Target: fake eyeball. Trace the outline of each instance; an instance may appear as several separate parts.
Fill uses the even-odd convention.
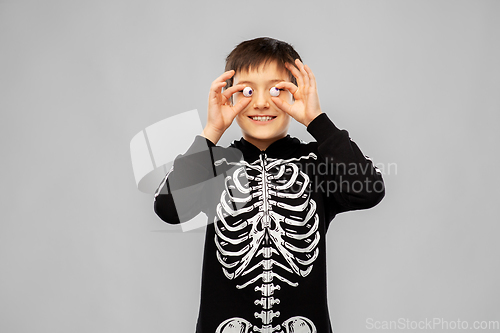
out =
[[[253,90],[249,87],[245,87],[243,90],[243,95],[247,97],[248,97],[252,96],[253,92]]]
[[[273,86],[270,90],[270,92],[271,96],[278,97],[280,94],[280,90],[278,88],[274,87]]]

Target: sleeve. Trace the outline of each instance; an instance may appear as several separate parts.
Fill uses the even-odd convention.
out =
[[[193,143],[184,155],[177,155],[172,167],[161,182],[154,195],[154,212],[164,221],[171,224],[176,224],[188,221],[203,211],[204,205],[203,192],[206,182],[215,177],[212,149],[215,145],[209,140],[199,135],[195,137]]]
[[[318,144],[318,152],[322,159],[321,163],[326,163],[322,177],[325,182],[323,188],[332,218],[337,213],[353,210],[365,209],[373,207],[379,203],[385,195],[385,188],[381,173],[368,157],[364,155],[356,144],[351,140],[347,131],[338,129],[324,112],[318,116],[308,125],[307,130],[316,140]]]

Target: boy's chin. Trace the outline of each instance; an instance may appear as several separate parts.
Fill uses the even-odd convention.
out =
[[[287,130],[283,133],[278,133],[271,131],[258,131],[256,132],[248,132],[244,133],[245,138],[246,137],[250,137],[254,140],[264,141],[262,142],[274,141],[284,137],[287,133]]]

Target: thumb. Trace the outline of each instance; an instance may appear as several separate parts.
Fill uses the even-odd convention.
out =
[[[252,99],[250,98],[243,98],[235,105],[231,107],[232,111],[234,115],[233,118],[234,118],[243,110],[248,106]]]
[[[284,101],[278,97],[271,97],[272,101],[276,104],[276,106],[284,112],[288,114],[293,117],[295,116],[292,113],[292,105],[291,105],[285,101]]]

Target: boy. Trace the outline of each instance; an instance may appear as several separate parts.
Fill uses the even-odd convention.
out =
[[[209,95],[207,125],[186,153],[177,157],[171,170],[164,179],[155,194],[154,208],[159,217],[169,223],[185,222],[202,211],[208,215],[204,253],[200,307],[196,333],[260,332],[265,333],[323,333],[332,332],[327,306],[326,249],[325,239],[329,223],[338,213],[373,207],[381,201],[385,193],[383,181],[379,171],[350,138],[347,131],[338,129],[320,107],[314,75],[290,44],[270,38],[262,37],[240,43],[226,58],[226,72],[213,81]],[[244,136],[227,148],[216,147],[217,142],[235,118]],[[317,141],[307,144],[287,134],[291,118],[303,124]]]

